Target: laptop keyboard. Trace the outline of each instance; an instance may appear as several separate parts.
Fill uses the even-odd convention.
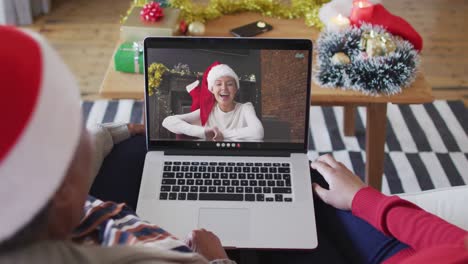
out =
[[[211,201],[247,201],[270,202],[292,202],[292,185],[290,163],[272,163],[264,162],[260,163],[242,162],[211,162],[169,161],[165,161],[164,164],[160,194],[160,200],[185,200],[192,201],[196,200]]]

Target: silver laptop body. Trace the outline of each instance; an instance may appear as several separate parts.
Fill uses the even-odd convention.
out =
[[[182,240],[194,229],[204,228],[213,232],[220,238],[223,246],[233,248],[282,249],[314,249],[318,245],[307,148],[309,118],[312,45],[310,40],[287,39],[197,38],[148,38],[144,40],[146,128],[148,152],[146,156],[137,205],[137,214],[143,219],[158,225]],[[213,141],[174,133],[162,125],[164,119],[173,115],[178,116],[193,112],[193,93],[188,92],[191,83],[198,79],[202,83],[202,73],[215,61],[228,65],[239,75],[240,87],[237,92],[235,102],[242,104],[251,103],[263,127],[263,138],[254,140],[238,138]],[[159,80],[159,86],[154,87],[156,65],[164,65],[167,69]],[[207,96],[202,90],[198,96]]]

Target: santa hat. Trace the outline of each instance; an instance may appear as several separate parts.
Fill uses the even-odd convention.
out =
[[[235,72],[228,65],[224,64],[220,64],[212,68],[209,72],[207,77],[208,85],[208,90],[213,93],[213,87],[216,80],[222,77],[226,76],[231,77],[236,81],[237,89],[239,89],[240,88],[239,83],[239,78]]]
[[[421,51],[423,47],[423,40],[420,34],[404,19],[389,12],[384,6],[380,4],[372,5],[366,7],[353,9],[351,14],[350,19],[352,25],[360,26],[364,23],[383,26],[389,32],[394,35],[399,36],[409,41],[413,45],[416,50]]]
[[[201,85],[198,80],[186,86],[187,91],[188,91],[192,98],[192,102],[191,111],[196,111],[194,110],[200,109],[200,117],[202,125],[205,125],[207,121],[212,109],[215,104],[215,100],[213,94],[208,89],[208,78],[209,74],[212,70],[214,68],[222,64],[216,61],[208,67],[205,71],[203,75]]]
[[[399,36],[409,41],[413,45],[416,50],[421,51],[423,47],[423,40],[419,33],[405,20],[398,16],[392,14],[381,4],[382,0],[332,0],[321,7],[319,11],[319,17],[323,24],[327,26],[333,23],[331,19],[341,14],[342,15],[350,18],[351,24],[359,27],[364,23],[383,26],[391,34]],[[370,5],[361,8],[355,7],[360,2],[369,3]]]
[[[38,212],[47,204],[59,187],[63,180],[74,154],[80,139],[82,122],[81,117],[79,89],[73,75],[52,48],[37,33],[22,31],[13,27],[0,26],[0,42],[2,46],[0,50],[0,83],[2,84],[0,110],[2,114],[0,145],[0,200],[4,202],[3,215],[0,221],[0,241],[7,240],[29,223]]]

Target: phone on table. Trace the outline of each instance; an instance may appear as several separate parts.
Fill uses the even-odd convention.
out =
[[[231,30],[231,34],[237,37],[250,37],[269,31],[273,29],[273,27],[269,24],[264,21],[260,20]]]

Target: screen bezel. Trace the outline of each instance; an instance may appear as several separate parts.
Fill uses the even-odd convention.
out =
[[[224,49],[291,50],[308,50],[308,66],[306,107],[305,111],[306,115],[305,126],[304,143],[257,142],[235,141],[229,141],[229,143],[239,143],[241,148],[228,148],[216,146],[218,142],[202,141],[151,140],[149,132],[149,123],[145,114],[146,138],[148,151],[163,150],[183,150],[186,152],[191,150],[198,151],[202,150],[213,151],[221,153],[230,150],[237,152],[250,151],[275,152],[280,151],[294,153],[306,153],[309,139],[308,135],[309,125],[311,86],[312,46],[312,41],[308,39],[286,39],[264,38],[218,38],[196,37],[149,37],[144,39],[144,51],[145,105],[146,113],[150,112],[148,103],[149,97],[147,90],[148,85],[147,70],[148,65],[147,54],[148,49],[166,48],[177,49]]]

